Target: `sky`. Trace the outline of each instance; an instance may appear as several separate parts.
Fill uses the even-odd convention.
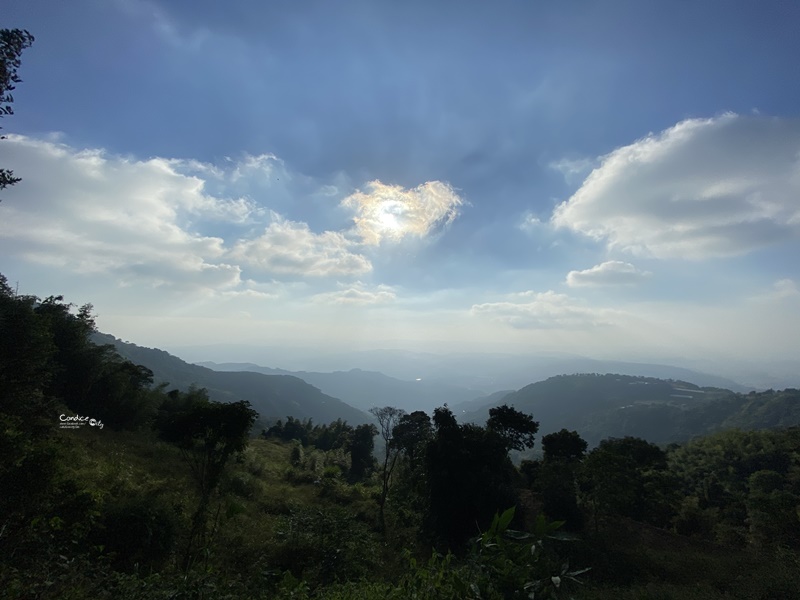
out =
[[[699,2],[404,1],[120,0],[5,0],[0,28],[27,28],[37,39],[23,54],[12,116],[1,119],[0,164],[23,179],[0,194],[0,270],[21,293],[93,303],[99,329],[136,344],[167,349],[219,343],[336,349],[400,348],[442,351],[562,352],[626,360],[705,360],[797,366],[800,355],[800,47],[798,2],[703,1]]]

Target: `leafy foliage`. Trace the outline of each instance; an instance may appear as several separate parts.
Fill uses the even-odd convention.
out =
[[[539,428],[539,423],[533,420],[532,416],[520,412],[505,404],[489,410],[489,418],[486,425],[488,430],[495,432],[504,439],[509,450],[513,449],[518,451],[533,448],[535,436]]]
[[[542,443],[545,460],[561,459],[569,461],[578,461],[582,459],[588,446],[587,442],[581,438],[577,431],[570,431],[566,429],[562,429],[558,432],[552,433],[547,435],[542,438]]]
[[[373,456],[374,444],[374,438],[378,433],[377,428],[371,424],[363,424],[354,429],[349,448],[351,459],[351,479],[354,481],[361,481],[369,474],[374,467],[375,460]]]
[[[459,426],[448,408],[436,409],[434,420],[436,428],[434,437],[427,446],[426,459],[428,494],[427,524],[432,534],[453,548],[459,548],[474,532],[475,525],[487,525],[494,513],[502,507],[516,505],[516,496],[512,483],[514,469],[508,457],[508,440],[494,430],[486,429],[469,424]]]
[[[23,50],[31,46],[35,39],[27,30],[13,29],[0,29],[0,117],[13,114],[13,109],[11,104],[15,101],[11,93],[15,88],[15,84],[22,82],[17,72],[21,64],[20,58]],[[22,180],[14,175],[12,171],[0,168],[0,190],[17,183]]]

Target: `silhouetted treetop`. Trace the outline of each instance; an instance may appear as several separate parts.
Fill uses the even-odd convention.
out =
[[[508,449],[522,450],[533,447],[536,434],[540,425],[532,417],[504,404],[489,411],[490,416],[487,422],[487,429],[498,433],[506,442]]]

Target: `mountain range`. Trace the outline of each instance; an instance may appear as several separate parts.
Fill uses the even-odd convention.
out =
[[[188,346],[172,348],[173,352],[190,362],[207,365],[201,361],[215,360],[219,364],[227,363],[268,365],[283,373],[348,371],[356,367],[366,371],[379,372],[387,376],[404,381],[436,382],[478,391],[474,397],[486,395],[505,389],[519,389],[533,382],[540,381],[556,375],[588,373],[617,373],[634,376],[644,376],[689,381],[701,386],[717,387],[739,392],[747,392],[755,388],[748,383],[717,375],[713,365],[708,365],[710,372],[706,372],[700,365],[665,364],[645,361],[640,362],[596,359],[570,354],[518,354],[495,352],[424,352],[399,349],[345,350],[333,352],[320,349],[220,344],[211,346]],[[772,381],[760,387],[788,387],[796,383],[796,378],[786,382]]]
[[[435,407],[448,404],[460,422],[486,423],[490,408],[506,403],[540,421],[540,436],[565,428],[577,431],[593,446],[606,437],[638,436],[655,443],[679,442],[726,427],[751,429],[800,425],[800,392],[794,390],[741,393],[742,386],[703,385],[667,375],[685,373],[687,369],[631,363],[608,363],[629,373],[601,374],[594,372],[560,374],[513,389],[509,388],[487,393],[476,387],[454,385],[448,381],[453,375],[452,369],[439,379],[429,365],[426,377],[405,380],[379,372],[356,369],[330,372],[295,371],[266,367],[247,362],[191,364],[160,349],[144,348],[98,332],[93,340],[98,344],[112,344],[122,356],[153,371],[155,383],[184,390],[192,386],[207,388],[210,398],[220,401],[249,400],[264,421],[293,417],[326,424],[340,418],[354,425],[372,421],[367,411],[374,406],[394,406],[408,411],[423,410],[430,414]],[[606,361],[571,361],[571,370],[582,364],[594,367],[604,367]],[[725,379],[688,371],[699,380],[728,383]],[[663,375],[659,377],[635,374],[642,371]],[[481,372],[474,363],[472,374],[477,378]],[[464,367],[475,358],[464,356]],[[489,361],[488,370],[498,365]],[[550,360],[548,369],[558,363]]]
[[[321,372],[299,371],[295,372],[261,366],[251,363],[226,363],[200,362],[199,365],[218,371],[247,371],[273,375],[290,375],[301,379],[330,395],[344,400],[353,407],[366,411],[375,406],[393,406],[410,412],[417,410],[431,411],[436,407],[446,403],[451,405],[469,401],[484,395],[481,390],[463,387],[438,381],[429,381],[423,378],[407,381],[388,376],[380,372],[363,370],[356,368],[347,371]]]
[[[113,345],[119,354],[132,362],[145,366],[153,372],[155,384],[167,383],[170,389],[186,390],[191,386],[205,388],[212,400],[227,402],[246,400],[259,412],[262,420],[283,419],[290,415],[298,419],[311,419],[317,423],[328,423],[340,418],[351,424],[359,424],[371,421],[370,416],[338,399],[328,395],[298,377],[281,374],[268,375],[254,372],[223,372],[188,363],[162,350],[147,348],[121,341],[108,334],[96,333],[93,338],[94,343]]]

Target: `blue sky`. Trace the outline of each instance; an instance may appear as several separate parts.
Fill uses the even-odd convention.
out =
[[[101,329],[140,344],[165,348],[221,341],[339,347],[567,352],[624,359],[677,357],[759,362],[800,357],[800,79],[797,74],[799,4],[791,2],[317,2],[86,0],[70,2],[6,0],[1,27],[27,28],[37,39],[24,55],[13,117],[4,118],[0,162],[24,180],[4,192],[0,208],[0,270],[26,294],[61,293],[76,303],[93,302]]]

